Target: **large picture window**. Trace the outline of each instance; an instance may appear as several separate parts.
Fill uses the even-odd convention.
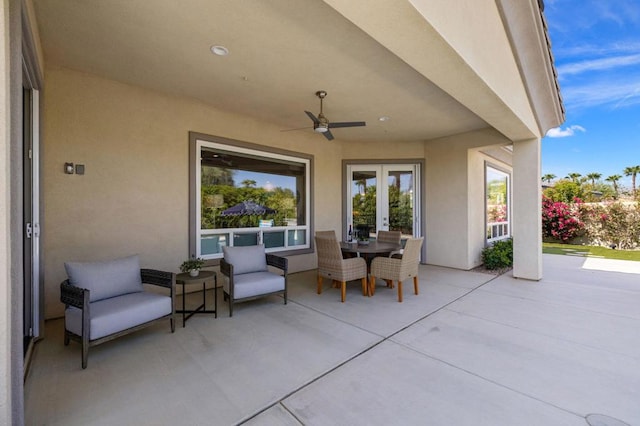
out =
[[[486,238],[488,242],[509,238],[510,234],[510,174],[489,165],[486,165],[486,180],[485,184],[486,202]]]
[[[278,151],[264,151],[265,147],[203,135],[191,135],[192,168],[191,172],[192,246],[191,254],[206,259],[222,258],[222,246],[243,246],[263,244],[268,252],[273,252],[309,249],[310,197],[310,169],[312,159],[301,154]]]

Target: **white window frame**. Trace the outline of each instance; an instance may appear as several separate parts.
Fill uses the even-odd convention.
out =
[[[511,187],[512,173],[505,169],[489,162],[485,162],[485,177],[484,182],[485,190],[484,205],[485,239],[487,246],[497,241],[511,238],[511,228],[512,210],[511,202],[512,198],[511,193]],[[488,169],[491,169],[506,175],[507,181],[506,199],[507,213],[507,222],[488,222],[488,207],[487,203],[488,187],[487,188]]]

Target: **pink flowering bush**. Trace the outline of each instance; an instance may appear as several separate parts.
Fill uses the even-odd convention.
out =
[[[555,202],[549,198],[543,195],[542,206],[542,228],[543,236],[552,238],[565,243],[574,238],[580,235],[584,228],[584,224],[580,219],[578,208],[582,201],[576,198],[573,206],[563,202]]]
[[[600,203],[588,204],[580,205],[578,209],[579,215],[585,226],[585,231],[590,244],[608,246],[623,249],[630,249],[637,248],[640,244],[640,211],[636,203],[627,205],[618,202],[604,204]]]
[[[491,223],[500,222],[507,222],[507,205],[495,205],[493,206],[489,206],[487,210],[487,222]]]

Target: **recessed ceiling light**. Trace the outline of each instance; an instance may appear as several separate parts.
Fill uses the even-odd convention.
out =
[[[380,118],[379,116],[379,121],[384,122],[390,120],[390,117],[386,116],[381,116]]]
[[[210,49],[213,54],[220,56],[225,56],[229,54],[229,50],[226,47],[218,45],[215,45],[210,47]]]

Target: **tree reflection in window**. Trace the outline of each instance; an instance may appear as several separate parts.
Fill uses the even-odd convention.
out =
[[[266,221],[274,226],[285,226],[292,224],[305,225],[304,207],[298,202],[297,194],[304,191],[305,165],[288,161],[226,153],[213,149],[203,148],[201,154],[201,229],[214,229],[258,227]],[[249,209],[242,211],[239,206],[236,212],[230,210],[247,202],[264,207],[264,209]]]

